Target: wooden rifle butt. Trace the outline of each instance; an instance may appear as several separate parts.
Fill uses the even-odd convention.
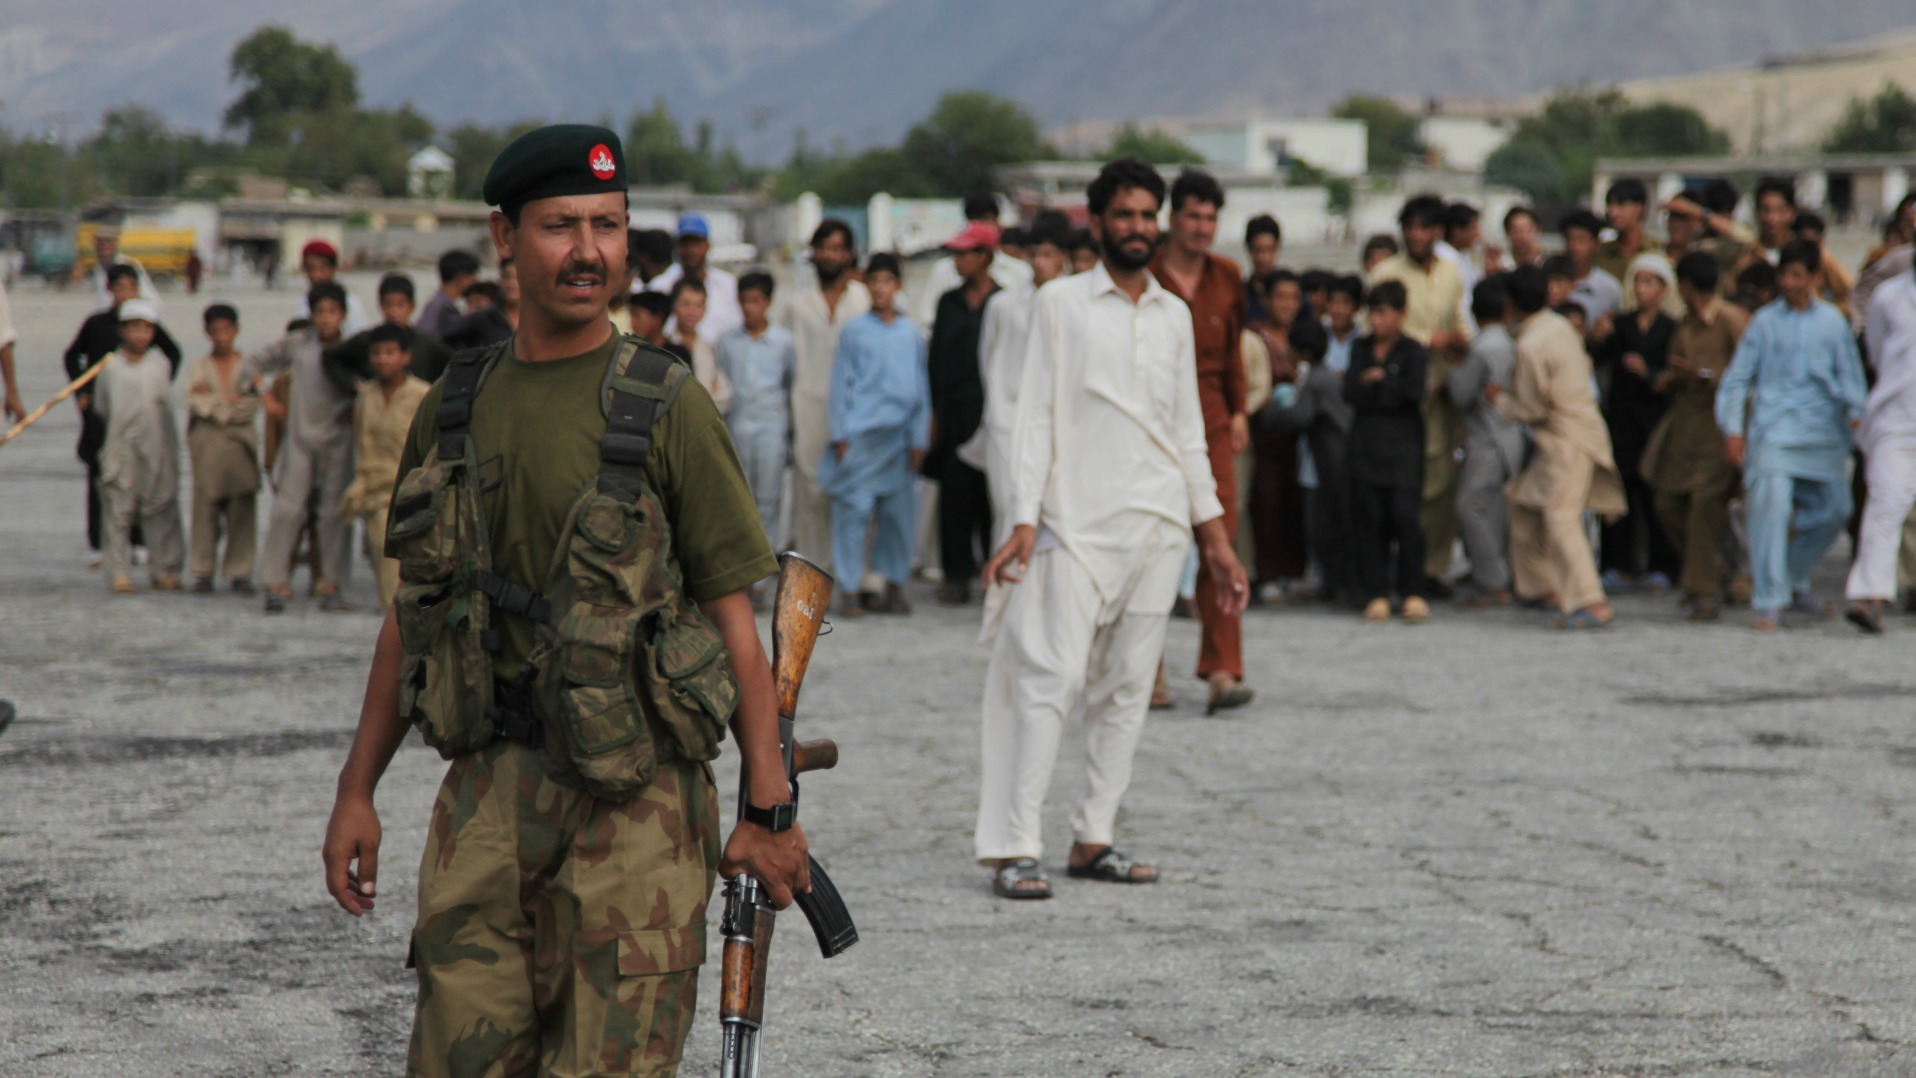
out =
[[[796,714],[798,695],[833,594],[834,578],[797,553],[787,552],[779,557],[780,571],[774,601],[773,624],[773,663],[779,715],[789,718]]]

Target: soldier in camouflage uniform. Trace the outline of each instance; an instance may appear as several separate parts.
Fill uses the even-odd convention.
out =
[[[544,733],[503,724],[460,742],[426,714],[425,669],[458,662],[456,654],[419,654],[418,609],[466,611],[464,595],[410,596],[406,584],[379,634],[359,722],[322,849],[327,887],[340,906],[356,917],[373,907],[380,832],[372,791],[413,721],[453,760],[438,794],[421,866],[419,912],[410,949],[420,988],[407,1074],[423,1076],[674,1075],[690,1025],[714,873],[748,872],[764,881],[780,908],[808,886],[804,834],[741,821],[721,848],[709,744],[664,725],[673,708],[660,695],[687,687],[717,724],[727,721],[743,755],[752,805],[768,809],[792,800],[779,755],[773,682],[745,589],[777,568],[722,420],[696,379],[672,379],[678,391],[653,422],[638,521],[654,506],[665,519],[656,574],[686,601],[677,622],[667,619],[651,662],[618,663],[619,675],[589,691],[647,701],[641,744],[649,746],[630,796],[602,796],[604,782],[578,750],[589,721],[574,702],[570,727],[540,706]],[[468,460],[476,460],[489,573],[538,587],[551,566],[578,562],[591,488],[611,444],[604,402],[614,355],[630,359],[606,314],[615,269],[625,264],[627,176],[618,137],[604,128],[560,125],[528,133],[501,153],[485,183],[496,253],[519,268],[522,296],[519,328],[470,401]],[[546,660],[556,620],[500,597],[477,621],[498,686]],[[702,683],[660,681],[653,668],[673,671],[672,635],[688,625],[717,636],[725,649]],[[400,467],[405,480],[442,449],[441,411],[451,372],[422,403]],[[405,527],[407,483],[394,496],[392,538]],[[566,656],[571,695],[580,694],[577,654]],[[404,545],[387,545],[412,581]]]

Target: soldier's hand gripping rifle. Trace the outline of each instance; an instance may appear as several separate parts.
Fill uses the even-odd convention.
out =
[[[835,587],[833,577],[802,557],[788,552],[780,557],[780,572],[774,601],[773,654],[781,751],[795,805],[799,795],[799,773],[833,768],[839,759],[837,745],[826,738],[797,744],[793,732],[798,694]],[[767,961],[776,914],[760,881],[743,873],[725,884],[722,932],[724,939],[720,1006],[723,1038],[721,1078],[756,1078],[759,1072],[758,1036],[762,1027]],[[811,891],[794,896],[826,959],[840,954],[859,940],[849,913],[825,871],[813,859],[809,861]],[[742,775],[739,810],[743,818],[747,785]]]

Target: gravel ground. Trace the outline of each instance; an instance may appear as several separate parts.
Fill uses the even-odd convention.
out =
[[[1244,635],[1257,702],[1233,720],[1203,719],[1199,683],[1179,680],[1180,708],[1149,723],[1122,825],[1124,843],[1165,867],[1162,885],[1129,889],[1061,880],[1053,902],[996,901],[969,855],[984,654],[974,642],[976,610],[941,610],[923,593],[913,618],[848,623],[821,642],[804,698],[801,733],[838,739],[844,764],[806,784],[806,828],[858,918],[863,943],[823,963],[796,917],[786,918],[771,973],[767,1075],[1571,1075],[1916,1074],[1916,879],[1910,861],[1916,766],[1914,621],[1867,641],[1839,624],[1797,624],[1773,638],[1750,634],[1737,615],[1709,628],[1683,623],[1669,598],[1623,597],[1619,627],[1594,635],[1551,634],[1542,614],[1439,611],[1431,626],[1366,628],[1353,616],[1300,607],[1253,612]],[[0,454],[0,694],[20,708],[0,742],[0,1075],[394,1074],[401,1070],[413,992],[403,962],[416,862],[441,761],[416,743],[402,752],[382,787],[384,904],[359,923],[331,908],[316,854],[376,627],[366,572],[352,584],[358,612],[324,616],[306,602],[274,620],[232,595],[113,597],[84,565],[76,419],[66,407]],[[36,403],[59,387],[57,355],[85,311],[82,296],[17,291],[23,396]],[[1083,770],[1075,739],[1063,753],[1046,832],[1059,858]],[[715,968],[709,965],[687,1073],[716,1066]],[[250,346],[288,314],[290,294],[239,296]],[[199,301],[174,295],[168,321],[192,349]],[[1172,669],[1190,669],[1197,628],[1182,621],[1171,632]],[[1845,542],[1820,574],[1833,593]]]

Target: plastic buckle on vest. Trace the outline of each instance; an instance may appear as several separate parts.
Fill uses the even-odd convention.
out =
[[[523,616],[542,624],[550,621],[551,601],[527,586],[489,572],[480,571],[477,581],[480,589],[497,609]]]

